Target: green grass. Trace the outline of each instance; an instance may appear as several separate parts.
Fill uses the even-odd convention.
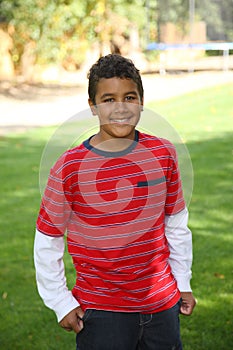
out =
[[[228,350],[232,348],[233,340],[233,262],[232,258],[233,230],[233,213],[232,209],[233,189],[233,109],[233,85],[225,85],[204,90],[159,103],[154,103],[149,106],[158,113],[167,117],[169,121],[179,132],[185,141],[191,156],[194,172],[194,187],[192,199],[190,206],[190,227],[193,233],[194,252],[193,275],[192,283],[193,291],[198,301],[195,311],[191,317],[181,317],[181,326],[184,350]]]
[[[232,181],[233,167],[232,158],[233,124],[233,112],[232,108],[233,88],[229,85],[223,85],[165,101],[153,103],[149,107],[167,118],[169,122],[179,133],[185,141],[192,159],[195,179],[192,200],[190,206],[190,227],[193,231],[194,257],[192,287],[198,303],[192,317],[181,316],[181,326],[184,350],[228,350],[232,348],[233,338],[233,302],[232,225],[233,221],[232,206]],[[29,131],[24,134],[0,137],[0,146],[1,152],[0,165],[1,171],[0,230],[0,349],[40,350],[75,349],[75,335],[64,331],[57,326],[55,315],[45,307],[37,294],[32,254],[33,250],[34,228],[40,202],[38,175],[41,155],[44,147],[54,128],[42,128]],[[70,287],[74,281],[74,273],[70,258],[66,256],[67,273]]]

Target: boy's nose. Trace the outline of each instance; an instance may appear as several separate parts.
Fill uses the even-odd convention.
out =
[[[127,103],[125,102],[116,102],[115,107],[115,112],[122,113],[127,111]]]

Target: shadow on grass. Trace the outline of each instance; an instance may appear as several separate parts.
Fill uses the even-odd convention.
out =
[[[2,349],[6,350],[14,348],[23,350],[56,349],[70,350],[75,347],[75,336],[65,332],[57,326],[55,317],[51,311],[45,308],[37,293],[32,255],[35,224],[40,202],[40,196],[38,178],[40,158],[45,145],[48,132],[44,128],[14,137],[1,137],[0,142],[2,152],[0,162],[1,169],[0,232],[1,291],[0,326],[0,344]],[[182,336],[185,350],[226,350],[231,348],[232,342],[232,311],[233,307],[232,288],[232,141],[232,134],[228,133],[220,137],[187,144],[193,163],[195,179],[193,196],[190,208],[190,226],[193,232],[194,250],[193,280],[192,284],[194,293],[198,300],[198,304],[193,315],[189,318],[181,316]],[[74,274],[70,261],[67,257],[67,270],[68,280]]]

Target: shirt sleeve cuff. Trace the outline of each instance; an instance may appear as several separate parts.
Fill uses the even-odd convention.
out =
[[[55,305],[54,305],[53,309],[56,314],[58,322],[59,322],[70,312],[77,307],[81,306],[80,305],[76,299],[74,297],[70,291],[66,293],[63,300],[59,301],[59,303]]]
[[[192,292],[191,286],[190,283],[191,278],[191,274],[188,276],[183,276],[177,275],[179,276],[174,276],[177,282],[177,285],[180,292]]]

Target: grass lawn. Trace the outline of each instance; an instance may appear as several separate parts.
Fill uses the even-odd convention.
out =
[[[233,175],[232,151],[233,131],[233,86],[223,85],[164,101],[150,104],[149,108],[166,117],[169,122],[179,133],[187,146],[192,160],[195,180],[192,200],[189,207],[190,213],[190,227],[193,231],[194,257],[192,287],[198,303],[194,313],[191,317],[181,316],[181,326],[184,350],[228,350],[232,348],[233,340],[233,277],[232,250],[233,239],[232,235],[233,219],[232,209]],[[0,223],[0,349],[7,350],[15,349],[26,350],[66,350],[75,349],[75,335],[64,331],[57,326],[55,315],[44,306],[37,293],[32,255],[35,223],[40,203],[38,177],[41,155],[44,147],[54,128],[42,128],[29,131],[24,134],[0,137],[1,156],[0,161],[1,176]],[[70,287],[74,282],[74,271],[69,257],[66,255],[67,274]]]

